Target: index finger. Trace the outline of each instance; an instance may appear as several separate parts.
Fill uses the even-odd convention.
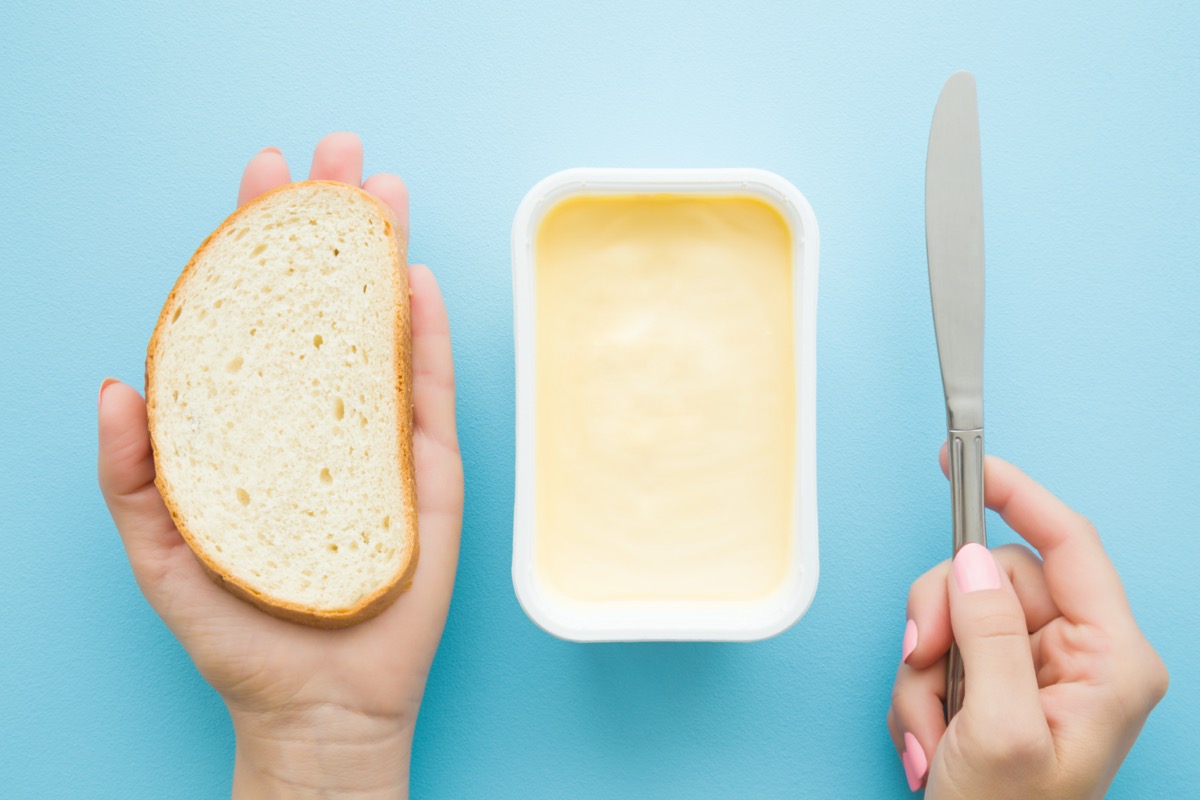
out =
[[[255,155],[248,163],[244,170],[240,184],[237,204],[239,208],[248,202],[267,192],[290,182],[290,173],[286,160],[277,148],[267,147]]]
[[[1103,627],[1113,620],[1131,615],[1124,589],[1117,571],[1105,552],[1097,531],[1091,523],[1014,465],[990,455],[984,461],[985,506],[999,513],[1006,523],[1041,553],[1046,582],[1052,599],[1067,619],[1077,623],[1088,623]],[[946,472],[946,451],[944,446],[939,457]]]

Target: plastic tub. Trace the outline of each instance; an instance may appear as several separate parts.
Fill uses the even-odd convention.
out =
[[[517,598],[531,620],[556,637],[577,641],[690,640],[750,641],[777,635],[798,621],[813,600],[818,577],[815,459],[815,324],[819,238],[815,216],[802,194],[781,176],[757,169],[580,169],[552,174],[531,189],[518,207],[512,234],[517,406],[513,579]],[[706,458],[720,465],[724,447],[731,455],[728,469],[703,466]],[[539,275],[544,303],[538,306]]]

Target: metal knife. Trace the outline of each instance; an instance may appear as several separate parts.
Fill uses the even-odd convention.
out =
[[[926,164],[926,243],[933,316],[946,405],[953,526],[953,552],[970,542],[986,545],[984,513],[982,371],[984,307],[984,247],[980,140],[975,80],[972,74],[963,70],[952,75],[944,85],[933,115]],[[947,721],[961,708],[963,693],[963,667],[958,650],[952,645],[948,660],[946,710]]]

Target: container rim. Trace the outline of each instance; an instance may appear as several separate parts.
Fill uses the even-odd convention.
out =
[[[805,614],[813,599],[819,578],[815,454],[816,315],[819,233],[815,216],[806,198],[788,181],[775,173],[755,168],[578,168],[553,173],[533,186],[519,204],[511,231],[516,373],[516,453],[512,577],[517,600],[533,622],[553,636],[572,641],[750,641],[768,638],[787,630]],[[545,586],[536,572],[535,491],[536,315],[533,248],[538,227],[547,210],[571,195],[649,194],[751,195],[771,203],[787,222],[792,232],[793,316],[796,393],[795,479],[792,530],[792,562],[785,583],[763,598],[750,601],[657,601],[586,603],[559,595]]]

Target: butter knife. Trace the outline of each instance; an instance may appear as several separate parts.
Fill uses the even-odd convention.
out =
[[[937,345],[946,404],[953,529],[953,552],[970,542],[986,545],[984,512],[982,367],[984,308],[984,247],[980,140],[975,79],[971,72],[959,71],[946,81],[936,106],[931,127],[926,164],[926,238],[929,280]],[[952,645],[948,659],[946,706],[947,722],[962,707],[964,667],[956,646]]]

